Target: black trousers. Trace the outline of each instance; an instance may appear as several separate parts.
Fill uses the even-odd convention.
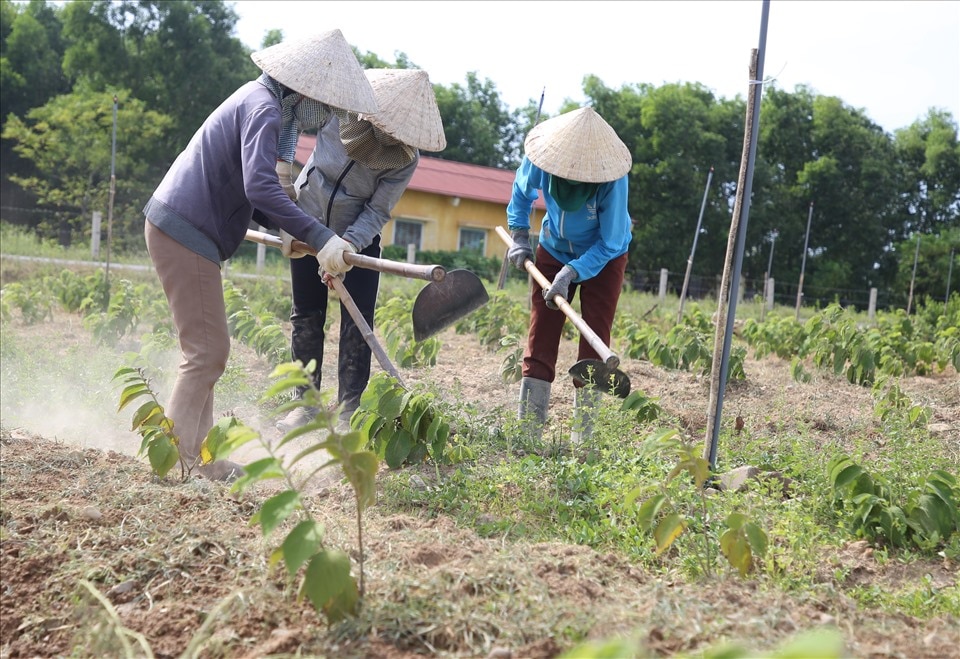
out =
[[[313,379],[316,387],[320,389],[329,289],[318,274],[319,265],[315,257],[309,255],[290,261],[293,304],[291,316],[292,330],[291,352],[294,360],[299,360],[305,365],[315,358],[317,365]],[[359,405],[360,397],[369,380],[372,352],[349,313],[341,303],[337,399],[347,413],[352,413]],[[369,326],[374,328],[374,315],[379,289],[380,273],[374,270],[354,267],[344,277],[344,284]],[[379,259],[381,252],[379,236],[361,254]]]

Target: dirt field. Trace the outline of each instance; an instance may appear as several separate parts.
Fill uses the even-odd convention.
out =
[[[179,656],[234,657],[299,656],[412,658],[418,656],[552,659],[573,646],[568,630],[588,628],[591,639],[634,634],[653,656],[695,655],[732,640],[759,653],[768,652],[803,629],[838,628],[848,656],[940,659],[960,656],[960,619],[948,615],[922,620],[906,614],[865,608],[843,593],[851,584],[876,584],[885,589],[927,578],[932,589],[956,586],[957,564],[942,558],[913,562],[879,562],[863,541],[824,551],[818,589],[798,596],[773,588],[765,577],[695,583],[639,569],[620,556],[560,543],[532,544],[483,536],[448,519],[413,510],[395,512],[383,501],[365,514],[365,615],[331,630],[307,603],[298,601],[281,571],[267,566],[271,548],[248,522],[269,489],[234,497],[225,485],[198,479],[185,483],[153,480],[146,460],[134,458],[140,440],[127,430],[128,413],[115,414],[117,395],[108,381],[121,356],[96,347],[77,319],[59,312],[51,323],[28,327],[5,322],[4,361],[36,350],[37,371],[33,379],[4,372],[0,460],[2,587],[0,594],[0,657],[124,656],[122,637],[130,646],[129,656]],[[823,377],[810,386],[793,383],[787,362],[772,358],[747,364],[748,381],[729,387],[726,414],[743,418],[748,429],[793,427],[811,442],[835,441],[851,423],[868,425],[873,406],[869,390]],[[446,330],[437,367],[403,373],[409,383],[428,382],[446,395],[466,400],[491,417],[510,415],[519,385],[502,385],[496,372],[502,357],[480,346],[475,338]],[[703,435],[709,386],[705,377],[660,370],[645,362],[627,360],[623,367],[634,385],[660,400],[693,436]],[[276,430],[254,402],[266,388],[269,366],[238,344],[225,378],[249,382],[235,387],[224,404],[267,437]],[[960,455],[960,381],[952,374],[906,381],[909,396],[934,408],[937,436]],[[356,548],[352,491],[336,481],[308,493],[308,503],[326,525],[329,544]],[[573,389],[558,385],[553,390],[552,423],[562,423],[569,415]],[[325,381],[334,382],[335,343],[328,340]],[[96,602],[84,583],[93,584],[110,606]],[[559,362],[573,363],[574,346],[565,345]],[[383,470],[383,482],[400,475]]]

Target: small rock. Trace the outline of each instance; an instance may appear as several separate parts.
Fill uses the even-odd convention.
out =
[[[424,491],[428,489],[428,487],[424,480],[418,475],[412,475],[409,480],[409,484],[411,488],[417,490]]]
[[[128,593],[132,591],[136,584],[134,580],[127,580],[129,581],[122,582],[111,588],[106,594],[109,597]]]
[[[509,648],[499,647],[493,647],[487,656],[487,659],[512,659],[512,652]]]
[[[960,436],[960,428],[955,428],[949,423],[931,423],[927,425],[927,431],[934,435],[941,435],[946,436],[952,432],[959,436]]]
[[[97,521],[101,520],[103,516],[100,510],[95,506],[86,506],[81,510],[80,517],[85,520],[90,521]]]
[[[743,491],[746,487],[749,480],[756,477],[760,472],[758,468],[753,466],[744,466],[732,470],[719,476],[720,482],[720,489],[724,491]]]

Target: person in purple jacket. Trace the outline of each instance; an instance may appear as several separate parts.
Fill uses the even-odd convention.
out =
[[[428,73],[417,69],[367,69],[365,73],[371,82],[380,110],[373,116],[335,110],[335,116],[319,131],[315,147],[294,186],[300,208],[321,221],[345,239],[359,254],[380,258],[380,232],[391,218],[391,212],[412,179],[422,151],[438,152],[447,146],[442,121]],[[313,384],[320,389],[329,293],[314,257],[293,253],[290,265],[293,298],[291,350],[293,358],[305,364],[316,359]],[[337,396],[340,428],[346,427],[369,380],[372,353],[361,331],[341,303],[339,340]],[[372,329],[380,279],[376,270],[355,268],[345,275],[343,283],[367,323]],[[319,410],[299,406],[278,422],[277,427],[285,433],[312,420]],[[301,397],[305,388],[295,392]]]
[[[628,209],[628,174],[633,163],[630,152],[611,127],[591,107],[583,107],[538,124],[525,139],[525,155],[516,173],[506,217],[514,241],[506,256],[515,267],[523,271],[526,259],[533,259],[538,270],[552,283],[547,291],[532,282],[531,311],[527,344],[524,352],[518,416],[530,436],[540,438],[546,420],[565,315],[552,301],[557,294],[570,301],[578,289],[580,294],[581,317],[607,346],[623,282],[632,227]],[[575,380],[575,410],[571,441],[576,444],[590,437],[601,393]],[[542,192],[547,212],[540,231],[535,255],[529,239],[531,207]],[[584,337],[579,340],[578,360],[600,358]]]
[[[146,245],[170,307],[182,354],[175,383],[164,411],[173,422],[182,461],[207,479],[226,480],[239,476],[240,466],[228,461],[200,464],[200,447],[213,423],[214,387],[226,367],[230,345],[220,269],[222,262],[232,257],[245,237],[255,209],[280,228],[317,249],[319,266],[329,273],[343,273],[350,269],[342,257],[349,244],[317,219],[298,208],[285,191],[278,175],[278,155],[295,148],[300,129],[324,123],[334,108],[374,114],[378,109],[373,91],[355,55],[339,30],[332,30],[312,37],[283,42],[252,54],[263,75],[241,87],[212,112],[171,166],[144,208]]]

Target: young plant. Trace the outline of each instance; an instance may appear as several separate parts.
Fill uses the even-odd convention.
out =
[[[876,544],[884,544],[896,547],[914,547],[926,553],[933,553],[941,546],[945,545],[960,528],[960,488],[954,475],[944,470],[933,470],[920,485],[910,488],[903,497],[895,498],[892,485],[878,474],[871,474],[847,455],[837,455],[828,462],[828,478],[833,489],[838,516],[845,520],[848,529],[858,537],[862,537]]]
[[[662,413],[662,409],[658,403],[658,399],[649,396],[644,392],[638,389],[631,392],[623,401],[621,405],[621,411],[629,412],[633,414],[635,419],[638,424],[643,424],[658,419]]]
[[[522,305],[509,297],[506,291],[495,291],[491,296],[487,304],[459,321],[456,326],[456,332],[461,334],[474,333],[482,345],[492,348],[502,344],[503,339],[510,336],[520,336],[526,334],[529,321],[528,313],[524,309]]]
[[[12,307],[19,310],[22,321],[25,325],[33,325],[53,317],[54,300],[50,292],[40,287],[29,288],[20,282],[14,282],[5,286],[2,291],[3,306],[8,309]]]
[[[450,428],[433,404],[433,396],[428,393],[417,393],[406,390],[391,376],[382,372],[374,375],[360,398],[360,406],[351,419],[351,426],[369,438],[371,449],[393,469],[399,468],[404,464],[419,464],[429,456],[439,463],[444,459]]]
[[[376,324],[383,329],[387,353],[403,368],[412,368],[435,365],[441,345],[438,337],[431,337],[419,342],[415,340],[412,325],[410,321],[413,305],[412,299],[399,296],[391,298],[376,308],[375,315]]]
[[[181,459],[179,451],[179,437],[175,434],[173,421],[166,416],[141,367],[122,367],[114,374],[113,379],[123,385],[117,412],[121,411],[134,401],[143,398],[147,399],[134,412],[131,429],[143,438],[138,452],[138,456],[147,455],[152,470],[161,478],[165,477]],[[182,463],[184,479],[189,471],[189,467]]]
[[[273,363],[285,362],[289,356],[289,343],[280,324],[276,322],[275,316],[269,312],[256,312],[249,305],[245,294],[229,280],[224,280],[223,284],[225,304],[229,328],[232,336],[251,347],[257,354],[268,359]]]
[[[696,521],[702,530],[700,534],[702,554],[697,557],[704,574],[711,574],[713,562],[708,527],[710,514],[705,486],[710,476],[709,462],[702,456],[699,446],[685,440],[676,429],[667,429],[649,436],[643,449],[646,454],[665,454],[677,461],[662,484],[658,486],[659,492],[645,500],[638,508],[638,524],[645,531],[652,532],[656,545],[656,554],[661,555]],[[720,548],[727,561],[745,577],[754,567],[754,557],[764,555],[767,547],[767,534],[754,522],[741,513],[732,513],[723,521],[726,529],[720,537]],[[697,505],[685,511],[671,496],[668,485],[684,472],[692,479]],[[633,504],[644,492],[644,488],[637,487],[627,495],[627,505]]]
[[[145,299],[144,286],[135,287],[129,280],[120,279],[110,296],[105,312],[101,310],[99,303],[93,296],[88,296],[81,305],[81,311],[85,312],[83,323],[101,344],[110,345],[115,344],[124,336],[135,328],[139,323]]]
[[[343,434],[336,431],[336,412],[327,410],[328,393],[322,393],[313,385],[309,370],[296,362],[278,365],[270,376],[276,380],[262,399],[267,400],[283,395],[298,387],[307,387],[303,396],[279,406],[278,414],[303,405],[323,410],[312,421],[287,433],[274,445],[262,439],[258,433],[234,417],[221,418],[204,439],[201,452],[204,462],[226,458],[243,445],[258,439],[269,456],[244,466],[244,474],[232,486],[232,492],[243,493],[259,482],[278,479],[284,482],[286,489],[264,501],[250,523],[259,525],[265,539],[269,540],[282,525],[297,516],[299,520],[273,551],[270,558],[271,565],[283,562],[291,580],[301,573],[297,597],[306,597],[331,625],[358,612],[364,591],[362,512],[376,501],[376,475],[379,465],[377,456],[364,448],[368,439],[363,432],[353,431]],[[359,549],[359,583],[351,573],[351,560],[346,552],[324,546],[324,527],[304,504],[302,490],[321,471],[338,467],[355,491]],[[280,451],[298,438],[317,431],[324,432],[320,439],[285,460]],[[295,470],[321,451],[326,451],[330,458],[320,466],[312,467],[301,477]]]
[[[499,351],[506,353],[499,369],[499,374],[503,382],[507,384],[519,382],[522,377],[522,367],[524,346],[517,335],[513,334],[509,334],[500,339],[500,346]]]
[[[910,398],[903,392],[897,382],[890,383],[888,376],[880,376],[871,389],[875,399],[874,410],[879,419],[885,424],[904,418],[910,427],[922,427],[928,422],[932,414],[929,409],[921,405],[914,405]]]
[[[82,309],[94,303],[98,304],[101,311],[107,308],[103,302],[108,298],[108,283],[105,273],[99,270],[92,274],[83,276],[64,268],[57,277],[48,277],[44,279],[45,285],[56,297],[64,309],[70,312],[78,312]]]

